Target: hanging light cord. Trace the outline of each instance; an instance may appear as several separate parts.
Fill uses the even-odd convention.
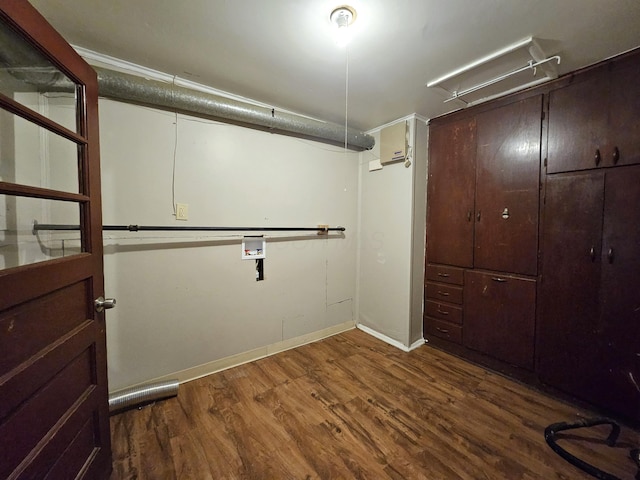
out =
[[[346,155],[348,140],[348,106],[349,84],[349,58],[348,47],[345,47],[346,60],[345,75],[345,124],[344,145],[345,153]]]

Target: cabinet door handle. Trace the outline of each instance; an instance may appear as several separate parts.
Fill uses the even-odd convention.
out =
[[[614,259],[614,253],[613,248],[609,248],[607,254],[608,261],[611,265],[613,263]]]
[[[613,158],[613,164],[616,165],[620,157],[620,153],[618,147],[614,147],[612,158]]]
[[[595,248],[592,246],[590,250],[590,253],[591,261],[594,262],[596,257],[595,252]]]
[[[449,330],[440,328],[441,327],[435,327],[437,331],[442,333],[447,334],[449,333]]]
[[[445,278],[448,278],[449,276],[449,274],[443,273],[438,272],[437,275],[437,276]]]
[[[467,213],[467,221],[470,222],[472,217],[472,213],[470,209]]]
[[[477,221],[479,222],[481,218],[481,211],[478,211],[476,217]]]
[[[598,166],[600,164],[601,158],[600,150],[598,149],[596,149],[595,154],[595,158],[594,156],[595,161],[595,165]]]
[[[442,296],[446,297],[450,295],[448,292],[437,291],[438,294]]]
[[[445,311],[443,311],[438,308],[437,311],[438,314],[445,315],[445,316],[449,315],[449,312]]]
[[[502,283],[506,283],[507,281],[507,279],[499,277],[492,277],[492,280],[496,282]]]

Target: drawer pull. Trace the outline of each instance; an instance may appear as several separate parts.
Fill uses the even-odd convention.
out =
[[[437,331],[441,333],[448,334],[449,332],[449,330],[440,328],[441,327],[435,327]]]
[[[496,282],[502,283],[506,283],[507,281],[507,279],[499,277],[492,277],[492,280]]]
[[[596,167],[597,166],[600,164],[601,160],[601,154],[599,149],[596,149],[594,158],[595,162]]]
[[[618,147],[614,147],[613,154],[613,164],[616,165],[620,157],[620,153]]]
[[[609,248],[607,254],[608,261],[611,265],[613,263],[614,259],[614,253],[613,248]]]
[[[446,297],[450,295],[448,292],[438,291],[437,293],[442,296]]]
[[[595,248],[592,246],[589,253],[590,253],[591,261],[594,262],[596,257],[595,252]]]
[[[445,278],[448,278],[449,276],[449,274],[443,273],[438,272],[437,275],[437,276]]]
[[[437,311],[438,314],[444,315],[446,315],[444,316],[449,315],[449,312],[445,311],[443,311],[438,308]]]

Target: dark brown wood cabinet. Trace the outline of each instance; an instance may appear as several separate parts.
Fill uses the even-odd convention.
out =
[[[541,293],[541,311],[538,335],[538,368],[541,379],[551,385],[633,419],[640,420],[640,358],[637,353],[640,348],[640,219],[634,206],[640,204],[640,166],[592,172],[556,175],[547,177],[545,205],[546,222],[543,234],[543,259]]]
[[[463,300],[464,270],[459,268],[439,265],[426,265],[424,328],[426,333],[458,344],[462,344]]]
[[[430,262],[464,267],[473,267],[473,255],[475,174],[476,131],[475,118],[445,124],[430,131],[430,157],[428,191],[427,233],[433,232],[428,241],[427,249]]]
[[[434,127],[430,136],[429,181],[428,185],[427,254],[430,263],[451,265],[468,268],[473,267],[529,275],[537,275],[537,254],[542,96],[538,95],[461,120]]]
[[[569,85],[549,92],[549,125],[547,173],[555,173],[640,163],[640,114],[640,83],[638,79],[640,75],[640,63],[637,57],[632,57],[602,66],[587,75],[577,75]]]
[[[601,363],[593,348],[598,343],[599,315],[599,299],[601,264],[599,258],[601,253],[602,211],[604,199],[604,172],[592,174],[574,174],[547,177],[544,205],[545,222],[543,227],[542,246],[543,257],[540,290],[540,311],[537,336],[537,370],[542,381],[576,395],[589,396],[588,392],[597,391]]]
[[[640,425],[640,172],[640,49],[509,98],[500,99],[433,120],[430,128],[424,334],[437,345],[522,378],[551,386]]]
[[[430,136],[427,232],[427,258],[425,294],[424,330],[427,337],[436,337],[483,353],[512,365],[531,370],[533,365],[536,293],[536,278],[517,277],[513,274],[536,276],[537,272],[537,255],[542,108],[542,95],[531,96],[469,117],[434,126]],[[486,270],[477,273],[473,268]]]
[[[536,281],[530,278],[468,270],[465,273],[464,298],[465,296],[463,342],[465,346],[489,355],[512,365],[532,370],[534,361],[534,344]]]
[[[542,115],[542,95],[532,97],[477,115],[476,194],[474,268],[530,275],[537,275],[538,216],[540,172],[540,147]]]

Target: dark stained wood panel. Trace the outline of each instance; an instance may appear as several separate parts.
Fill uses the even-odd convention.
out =
[[[83,324],[79,326],[37,353],[27,361],[7,373],[0,378],[0,398],[4,399],[0,404],[0,422],[24,401],[29,396],[35,393],[55,375],[67,365],[69,357],[75,358],[82,352],[91,347],[96,334],[96,323],[87,319]]]
[[[586,480],[592,478],[561,459],[544,443],[544,427],[557,421],[573,421],[596,414],[553,399],[539,392],[425,345],[407,354],[356,329],[333,337],[184,384],[177,397],[111,417],[115,469],[110,479],[233,478],[287,478],[464,479]],[[618,447],[611,448],[602,443],[608,432],[606,428],[578,431],[562,443],[575,454],[622,478],[633,478],[635,467],[628,455],[630,446],[638,443],[638,433],[624,426]]]
[[[474,349],[513,365],[532,370],[534,365],[534,348],[536,285],[536,280],[499,274],[466,270],[464,293],[465,299],[464,314],[463,342],[466,347]]]
[[[539,95],[477,115],[476,207],[474,266],[478,268],[528,275],[537,275],[537,254],[542,100],[542,96]]]
[[[590,398],[598,390],[602,361],[598,353],[599,339],[601,252],[602,213],[604,197],[604,172],[546,176],[545,220],[542,241],[542,276],[540,288],[540,312],[537,339],[538,372],[543,381],[558,388],[583,398]]]
[[[602,254],[602,281],[601,285],[602,315],[601,335],[606,341],[606,349],[601,359],[607,373],[607,387],[599,389],[599,394],[603,404],[640,421],[640,216],[636,206],[640,206],[640,166],[606,170],[605,191]]]
[[[604,163],[607,146],[609,91],[609,79],[605,70],[601,69],[591,75],[576,77],[574,83],[552,91],[549,95],[548,154],[547,173],[554,173],[596,168]]]
[[[0,371],[7,372],[24,362],[51,343],[74,329],[88,318],[88,313],[84,304],[90,293],[87,289],[87,282],[81,282],[60,289],[34,301],[0,313],[0,350],[2,354],[0,358]]]
[[[425,286],[425,298],[448,302],[455,304],[462,304],[463,300],[463,290],[461,287],[444,284],[441,283],[427,282]]]
[[[464,119],[430,129],[427,217],[427,260],[431,263],[439,263],[465,267],[473,267],[474,202],[476,138],[475,119]]]
[[[437,265],[427,264],[425,273],[426,279],[455,285],[463,285],[464,279],[464,270],[460,268],[451,267],[443,265]]]
[[[61,452],[65,452],[69,445],[78,438],[78,434],[82,429],[86,427],[88,420],[90,425],[94,426],[95,418],[94,406],[99,396],[99,391],[95,389],[91,388],[84,393],[66,413],[64,417],[64,424],[60,425],[52,434],[47,443],[36,453],[34,457],[37,461],[31,462],[22,472],[22,477],[38,479],[45,478],[52,467],[61,457]],[[97,445],[98,441],[94,435],[89,448]]]
[[[608,147],[605,152],[607,165],[628,165],[640,163],[640,100],[640,61],[637,55],[628,59],[613,64],[611,71],[610,104],[608,117],[609,125],[609,138]]]
[[[78,472],[82,471],[86,459],[91,457],[95,449],[94,432],[98,427],[94,424],[94,417],[92,416],[87,419],[85,423],[74,438],[63,452],[62,456],[58,459],[44,479],[51,479],[74,478]]]
[[[462,324],[462,306],[456,306],[440,302],[429,300],[425,302],[425,315],[440,319],[451,323]]]
[[[427,316],[424,316],[424,328],[425,336],[428,340],[431,335],[459,344],[462,344],[462,326],[459,324],[455,324]]]
[[[3,453],[3,461],[0,465],[0,478],[7,478],[25,458],[24,452],[32,452],[37,453],[40,440],[50,432],[55,431],[57,422],[69,411],[80,396],[94,385],[90,353],[88,349],[73,361],[44,387],[23,404],[0,425],[0,449]],[[7,433],[14,432],[12,436]]]

